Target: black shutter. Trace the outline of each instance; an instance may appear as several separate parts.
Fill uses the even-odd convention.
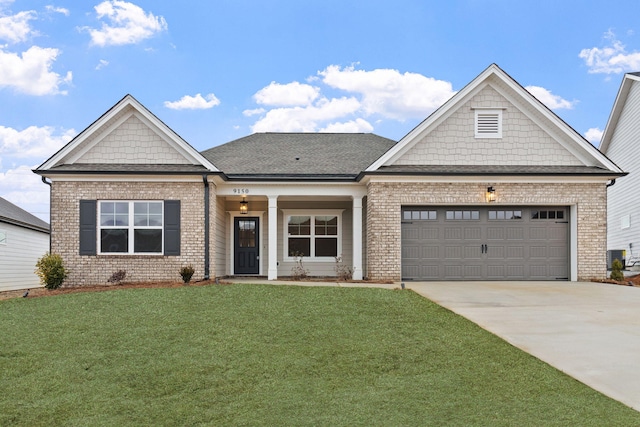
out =
[[[80,228],[79,249],[79,255],[96,255],[97,211],[97,204],[96,200],[80,200],[79,211],[79,224]]]
[[[164,200],[164,255],[169,256],[175,256],[180,255],[180,200]]]

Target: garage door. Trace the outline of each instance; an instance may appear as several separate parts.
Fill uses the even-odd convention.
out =
[[[402,207],[402,275],[404,280],[569,280],[569,207]]]

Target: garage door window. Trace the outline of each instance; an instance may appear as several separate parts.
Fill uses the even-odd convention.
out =
[[[522,220],[522,211],[518,210],[489,210],[488,213],[488,220]]]
[[[564,219],[565,215],[564,210],[535,210],[531,212],[531,220],[546,220],[548,219],[553,220],[560,219]]]
[[[475,210],[446,210],[446,220],[479,220],[479,211]]]
[[[403,213],[403,220],[437,220],[437,211],[433,210],[405,210]]]

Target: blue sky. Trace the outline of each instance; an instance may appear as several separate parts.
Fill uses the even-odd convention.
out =
[[[620,1],[408,0],[380,1],[226,0],[40,1],[0,0],[0,196],[48,221],[49,188],[30,172],[129,92],[199,151],[255,132],[268,131],[298,131],[371,132],[397,140],[492,63],[496,63],[597,147],[624,72],[640,71],[640,1]]]

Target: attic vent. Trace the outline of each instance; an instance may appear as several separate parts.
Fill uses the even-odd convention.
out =
[[[475,110],[475,138],[502,138],[502,110]]]

